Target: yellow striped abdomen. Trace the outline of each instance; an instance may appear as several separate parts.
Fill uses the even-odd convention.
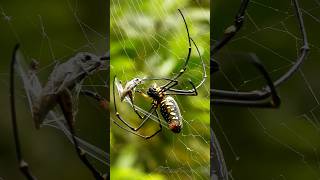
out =
[[[176,101],[170,96],[166,96],[162,98],[160,102],[160,110],[161,114],[165,120],[168,124],[168,126],[173,132],[178,133],[181,131],[183,125],[182,122],[182,116],[180,112],[180,110]]]

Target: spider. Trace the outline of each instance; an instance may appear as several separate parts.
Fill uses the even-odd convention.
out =
[[[298,20],[299,28],[302,38],[303,44],[300,50],[300,53],[295,63],[288,71],[275,81],[272,81],[268,73],[256,55],[252,54],[250,55],[253,59],[252,63],[260,72],[263,76],[267,83],[267,85],[260,90],[256,90],[248,92],[231,91],[225,90],[215,89],[211,89],[211,102],[215,105],[231,105],[249,107],[260,107],[275,108],[279,107],[280,103],[280,98],[277,93],[276,88],[287,80],[298,70],[300,66],[303,62],[308,53],[309,49],[308,41],[303,19],[298,0],[293,0],[294,9]],[[211,74],[213,74],[219,70],[219,64],[214,60],[214,56],[232,39],[241,28],[244,22],[244,16],[250,0],[243,0],[241,3],[240,8],[235,18],[235,22],[233,26],[228,27],[225,31],[224,37],[214,45],[211,49]]]
[[[36,129],[40,128],[46,117],[49,113],[56,105],[60,106],[67,123],[76,152],[82,162],[92,173],[96,180],[101,180],[106,179],[89,161],[86,156],[86,153],[80,148],[74,128],[74,116],[71,90],[75,88],[75,86],[82,82],[87,76],[99,70],[104,65],[106,60],[110,60],[108,56],[104,57],[99,57],[90,53],[82,52],[76,55],[65,62],[57,65],[51,73],[46,85],[42,88],[36,76],[35,72],[37,65],[34,61],[31,65],[31,68],[27,77],[21,77],[26,79],[32,85],[31,89],[27,89],[27,93],[29,94],[31,99],[33,120],[34,120]],[[22,155],[17,122],[15,106],[15,83],[14,81],[16,58],[19,46],[20,45],[16,45],[13,51],[11,63],[10,78],[10,93],[11,111],[13,130],[16,149],[16,153],[20,169],[26,178],[30,180],[34,180],[36,179],[29,170],[29,167]],[[100,98],[94,93],[87,90],[81,90],[80,93],[96,99]],[[102,106],[106,104],[101,103]],[[100,100],[103,101],[102,97]]]
[[[143,138],[148,139],[153,137],[161,131],[162,127],[157,110],[159,106],[159,110],[162,116],[167,123],[170,130],[175,133],[179,133],[183,127],[182,120],[183,119],[178,105],[174,98],[170,95],[172,95],[198,96],[197,88],[202,85],[206,78],[205,65],[201,56],[198,48],[195,42],[190,36],[187,23],[186,24],[185,18],[180,9],[178,10],[183,20],[186,29],[189,47],[185,62],[179,73],[172,78],[135,78],[127,83],[123,90],[121,85],[117,85],[120,98],[122,102],[127,96],[130,99],[133,109],[141,121],[140,125],[136,128],[131,125],[121,116],[117,109],[115,94],[115,86],[116,76],[114,76],[113,83],[113,97],[115,114],[118,119],[131,130],[127,129],[128,128],[121,126],[117,121],[113,121],[118,127],[136,135]],[[186,70],[191,53],[192,49],[192,44],[194,45],[200,58],[202,62],[203,72],[203,78],[197,87],[190,79],[189,82],[192,87],[192,89],[187,90],[173,89],[178,83],[178,78],[182,76]],[[147,114],[143,116],[138,112],[134,103],[134,97],[133,99],[134,92],[140,93],[144,97],[151,98],[153,102]],[[159,129],[150,135],[143,135],[138,133],[137,131],[142,128],[145,123],[155,112],[159,125]],[[136,91],[135,88],[146,81],[157,81],[160,80],[169,81],[165,84],[160,86],[155,84],[148,88],[147,92],[145,93],[139,90]]]

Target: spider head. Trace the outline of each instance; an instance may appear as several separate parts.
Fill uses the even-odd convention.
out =
[[[147,93],[149,96],[155,100],[157,100],[161,98],[162,97],[161,88],[155,84],[154,84],[148,89]]]

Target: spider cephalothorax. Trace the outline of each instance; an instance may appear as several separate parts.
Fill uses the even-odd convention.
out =
[[[162,89],[158,86],[156,85],[158,84],[154,84],[148,89],[147,94],[149,96],[156,101],[160,101],[163,98],[164,94],[163,89]]]

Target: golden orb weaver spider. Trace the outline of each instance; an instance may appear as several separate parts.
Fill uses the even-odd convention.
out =
[[[183,119],[178,105],[174,98],[170,95],[173,95],[198,96],[197,89],[203,84],[207,77],[205,69],[205,65],[201,56],[198,48],[194,40],[190,36],[188,26],[184,16],[180,9],[178,10],[183,20],[186,29],[188,41],[188,52],[183,66],[179,72],[172,78],[135,78],[125,84],[124,90],[122,86],[117,85],[118,90],[121,102],[127,96],[129,97],[132,104],[132,108],[142,122],[135,128],[122,117],[118,111],[115,94],[116,76],[114,77],[113,84],[113,98],[115,114],[118,119],[128,128],[121,126],[117,121],[112,121],[120,128],[131,133],[143,138],[147,139],[151,138],[157,134],[162,130],[162,127],[157,110],[158,106],[161,114],[164,119],[167,123],[170,130],[175,133],[179,133],[183,127],[182,120]],[[189,83],[193,88],[190,90],[173,89],[178,83],[178,78],[182,76],[186,70],[191,54],[192,48],[192,44],[194,45],[202,63],[203,77],[199,85],[195,86],[193,82],[189,79]],[[134,102],[134,98],[133,96],[135,92],[140,93],[143,97],[147,97],[151,98],[153,102],[148,112],[143,116],[139,113]],[[138,133],[138,132],[152,115],[154,112],[159,124],[159,129],[151,135],[143,135]],[[147,92],[145,93],[141,91],[136,91],[135,88],[146,81],[157,81],[162,80],[169,81],[165,84],[160,86],[155,84],[148,88]]]

